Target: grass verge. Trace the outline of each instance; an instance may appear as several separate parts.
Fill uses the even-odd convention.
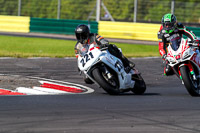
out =
[[[15,57],[19,58],[36,57],[52,57],[56,58],[71,57],[75,57],[74,50],[74,46],[76,43],[76,41],[66,40],[55,39],[43,38],[20,37],[9,36],[0,35],[0,57]],[[122,49],[124,55],[128,57],[140,57],[159,56],[158,47],[158,46],[147,45],[143,45],[120,43],[115,43],[118,47]]]

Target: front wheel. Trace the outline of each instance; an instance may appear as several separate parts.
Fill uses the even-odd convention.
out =
[[[100,68],[96,67],[98,68],[95,68],[92,72],[93,76],[95,80],[108,94],[112,95],[116,95],[120,94],[119,85],[119,83],[116,77],[114,76],[111,77],[113,78],[109,79],[107,78],[104,72],[102,72]]]
[[[180,70],[182,78],[182,79],[187,90],[191,96],[200,96],[200,88],[198,86],[199,82],[198,84],[199,79],[194,79],[192,74],[190,74],[189,68],[186,66],[182,66],[181,68],[180,66]]]
[[[135,82],[134,88],[130,90],[135,94],[138,95],[142,95],[146,90],[146,85],[141,75],[139,74],[135,75],[133,75],[132,78]]]
[[[85,74],[83,78],[85,83],[88,84],[93,84],[94,83],[90,78],[89,80],[89,76],[88,78]]]

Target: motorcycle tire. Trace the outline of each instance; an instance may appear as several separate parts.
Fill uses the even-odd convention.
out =
[[[119,85],[117,78],[113,76],[111,80],[112,80],[112,84],[110,80],[109,82],[103,75],[103,72],[98,67],[96,68],[92,71],[93,76],[95,80],[108,94],[112,95],[116,95],[120,94]]]
[[[183,82],[184,82],[184,86],[185,86],[188,92],[191,96],[200,96],[200,88],[198,87],[198,83],[199,79],[198,79],[195,81],[190,73],[189,68],[187,66],[183,66],[179,68],[181,69],[180,70]]]
[[[132,92],[137,95],[141,95],[144,94],[145,90],[146,92],[146,85],[141,75],[137,74],[139,75],[133,75],[132,79],[135,81],[135,84],[133,89],[131,89]]]
[[[94,82],[90,79],[84,75],[84,82],[87,84],[93,84]]]

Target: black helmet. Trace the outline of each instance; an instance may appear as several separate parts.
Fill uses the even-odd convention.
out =
[[[90,32],[90,31],[88,26],[84,24],[81,24],[77,26],[75,30],[76,39],[81,43],[83,44],[84,42],[88,40]]]
[[[163,28],[166,32],[167,33],[171,33],[175,30],[177,22],[176,16],[172,14],[168,13],[169,14],[165,14],[162,18],[162,22]]]

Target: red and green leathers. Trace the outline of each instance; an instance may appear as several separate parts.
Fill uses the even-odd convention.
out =
[[[183,36],[184,35],[189,38],[192,40],[190,41],[193,41],[197,39],[197,38],[194,33],[189,30],[182,25],[181,23],[177,23],[177,25],[175,29],[172,33],[166,33],[165,30],[164,31],[162,24],[158,33],[159,45],[159,52],[162,57],[162,58],[164,61],[167,54],[167,47],[169,43],[170,45],[170,41],[172,38],[172,36],[178,37],[182,38]],[[164,71],[164,75],[165,73],[167,76],[167,70],[168,70],[170,71],[169,69],[172,69],[167,66],[168,63],[166,62],[166,66]],[[167,69],[166,71],[166,68],[169,68]]]
[[[170,43],[170,36],[174,35],[172,34],[178,34],[181,38],[184,35],[191,39],[191,41],[193,41],[197,39],[197,38],[194,33],[189,30],[182,25],[181,23],[177,23],[177,28],[171,33],[170,34],[166,33],[165,34],[165,30],[163,30],[163,28],[162,24],[158,33],[159,45],[159,52],[162,57],[166,54],[167,54],[167,49],[166,49],[168,44]]]

